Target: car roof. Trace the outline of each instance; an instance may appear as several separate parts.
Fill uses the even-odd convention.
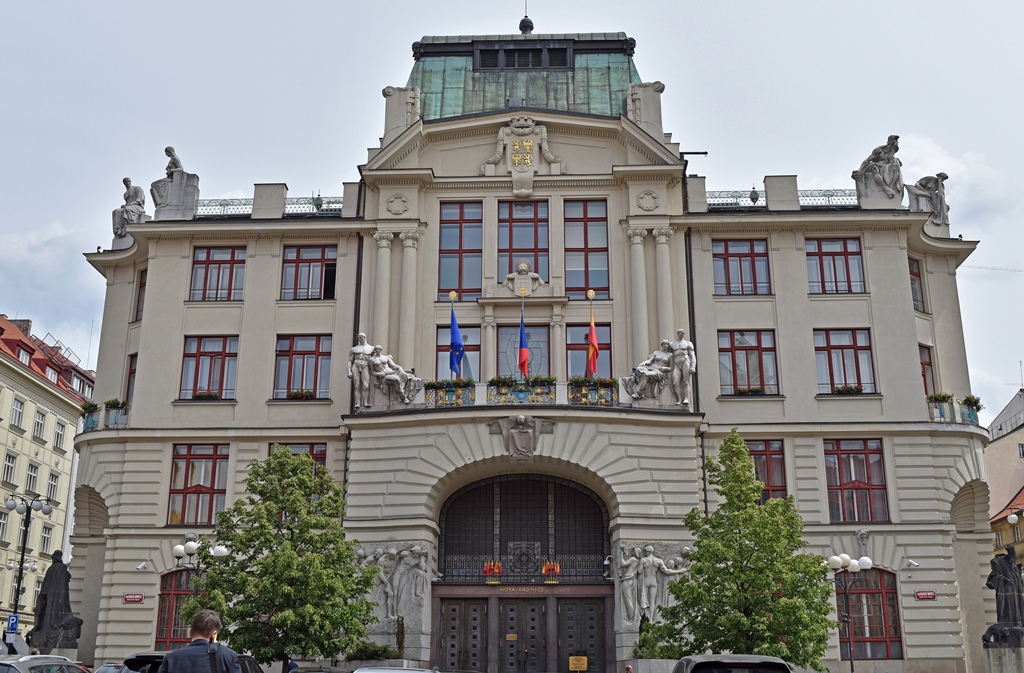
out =
[[[719,662],[725,664],[734,663],[765,663],[780,664],[786,667],[787,670],[792,670],[786,661],[777,657],[757,655],[733,654],[718,654],[716,655],[699,655],[682,658],[676,665],[673,673],[687,673],[698,664]]]

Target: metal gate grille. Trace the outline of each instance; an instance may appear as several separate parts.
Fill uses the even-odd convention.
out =
[[[442,654],[444,662],[443,668],[447,670],[486,672],[486,635],[487,631],[486,614],[486,600],[444,600],[442,604]]]
[[[569,670],[569,656],[587,656],[587,673],[596,673],[604,670],[603,647],[603,600],[580,600],[560,599],[559,604],[559,670]]]
[[[546,580],[542,571],[547,561],[558,562],[560,573],[555,578],[561,583],[594,583],[611,582],[605,575],[604,559],[609,555],[608,514],[603,502],[592,491],[567,480],[539,475],[507,475],[475,483],[458,491],[442,507],[440,521],[439,569],[444,583],[477,583],[496,578],[509,583],[537,583]],[[485,566],[493,568],[495,563],[501,563],[501,575],[485,573]]]

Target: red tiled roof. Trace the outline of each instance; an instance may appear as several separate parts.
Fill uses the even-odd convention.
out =
[[[1024,487],[1022,487],[1006,505],[1006,506],[990,519],[990,523],[994,523],[1007,517],[1012,513],[1016,513],[1020,514],[1024,509]]]
[[[94,384],[94,376],[69,360],[58,347],[46,343],[42,340],[25,334],[18,326],[0,314],[0,357],[11,361],[13,365],[26,369],[39,379],[44,384],[71,396],[80,403],[86,401],[72,386],[72,372]],[[19,348],[27,351],[30,355],[29,365],[25,365],[19,358]],[[58,374],[57,383],[51,382],[47,376],[47,368],[53,368]]]

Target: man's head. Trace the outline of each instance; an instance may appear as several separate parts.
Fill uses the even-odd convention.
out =
[[[54,563],[62,563],[62,550],[56,550],[51,553],[51,558]]]
[[[360,333],[358,334],[357,335],[357,341],[360,345],[365,344],[367,338],[365,333]]]
[[[195,615],[191,623],[191,634],[193,638],[201,638],[206,640],[210,640],[222,629],[222,623],[217,612],[210,610],[202,610]]]
[[[944,181],[948,179],[948,175],[943,172],[938,172],[940,173],[937,173],[936,177],[942,181]]]
[[[168,145],[165,149],[165,154],[169,157],[171,157],[175,155],[175,151],[173,147]]]
[[[680,328],[676,330],[676,334],[677,338],[681,340],[685,337],[686,333],[686,329]]]
[[[896,145],[899,138],[899,136],[897,135],[892,135],[888,136],[888,144],[892,145]]]
[[[131,185],[131,181],[129,177],[125,177],[122,181],[125,187],[130,187]]]

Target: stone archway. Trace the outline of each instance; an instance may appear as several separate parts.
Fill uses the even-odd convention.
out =
[[[989,569],[991,531],[988,519],[989,503],[989,487],[983,480],[973,480],[965,483],[955,495],[950,505],[950,522],[954,525],[953,556],[958,583],[966,662],[968,671],[985,671],[988,667],[980,638],[989,624],[995,622],[994,599],[985,584]]]
[[[72,554],[76,568],[72,575],[70,587],[72,612],[83,620],[78,653],[79,659],[88,664],[92,664],[95,656],[103,583],[95,581],[86,582],[86,578],[98,578],[105,577],[104,569],[107,545],[105,532],[110,526],[109,510],[103,497],[95,488],[83,485],[76,489],[74,495],[74,533],[71,537]]]

